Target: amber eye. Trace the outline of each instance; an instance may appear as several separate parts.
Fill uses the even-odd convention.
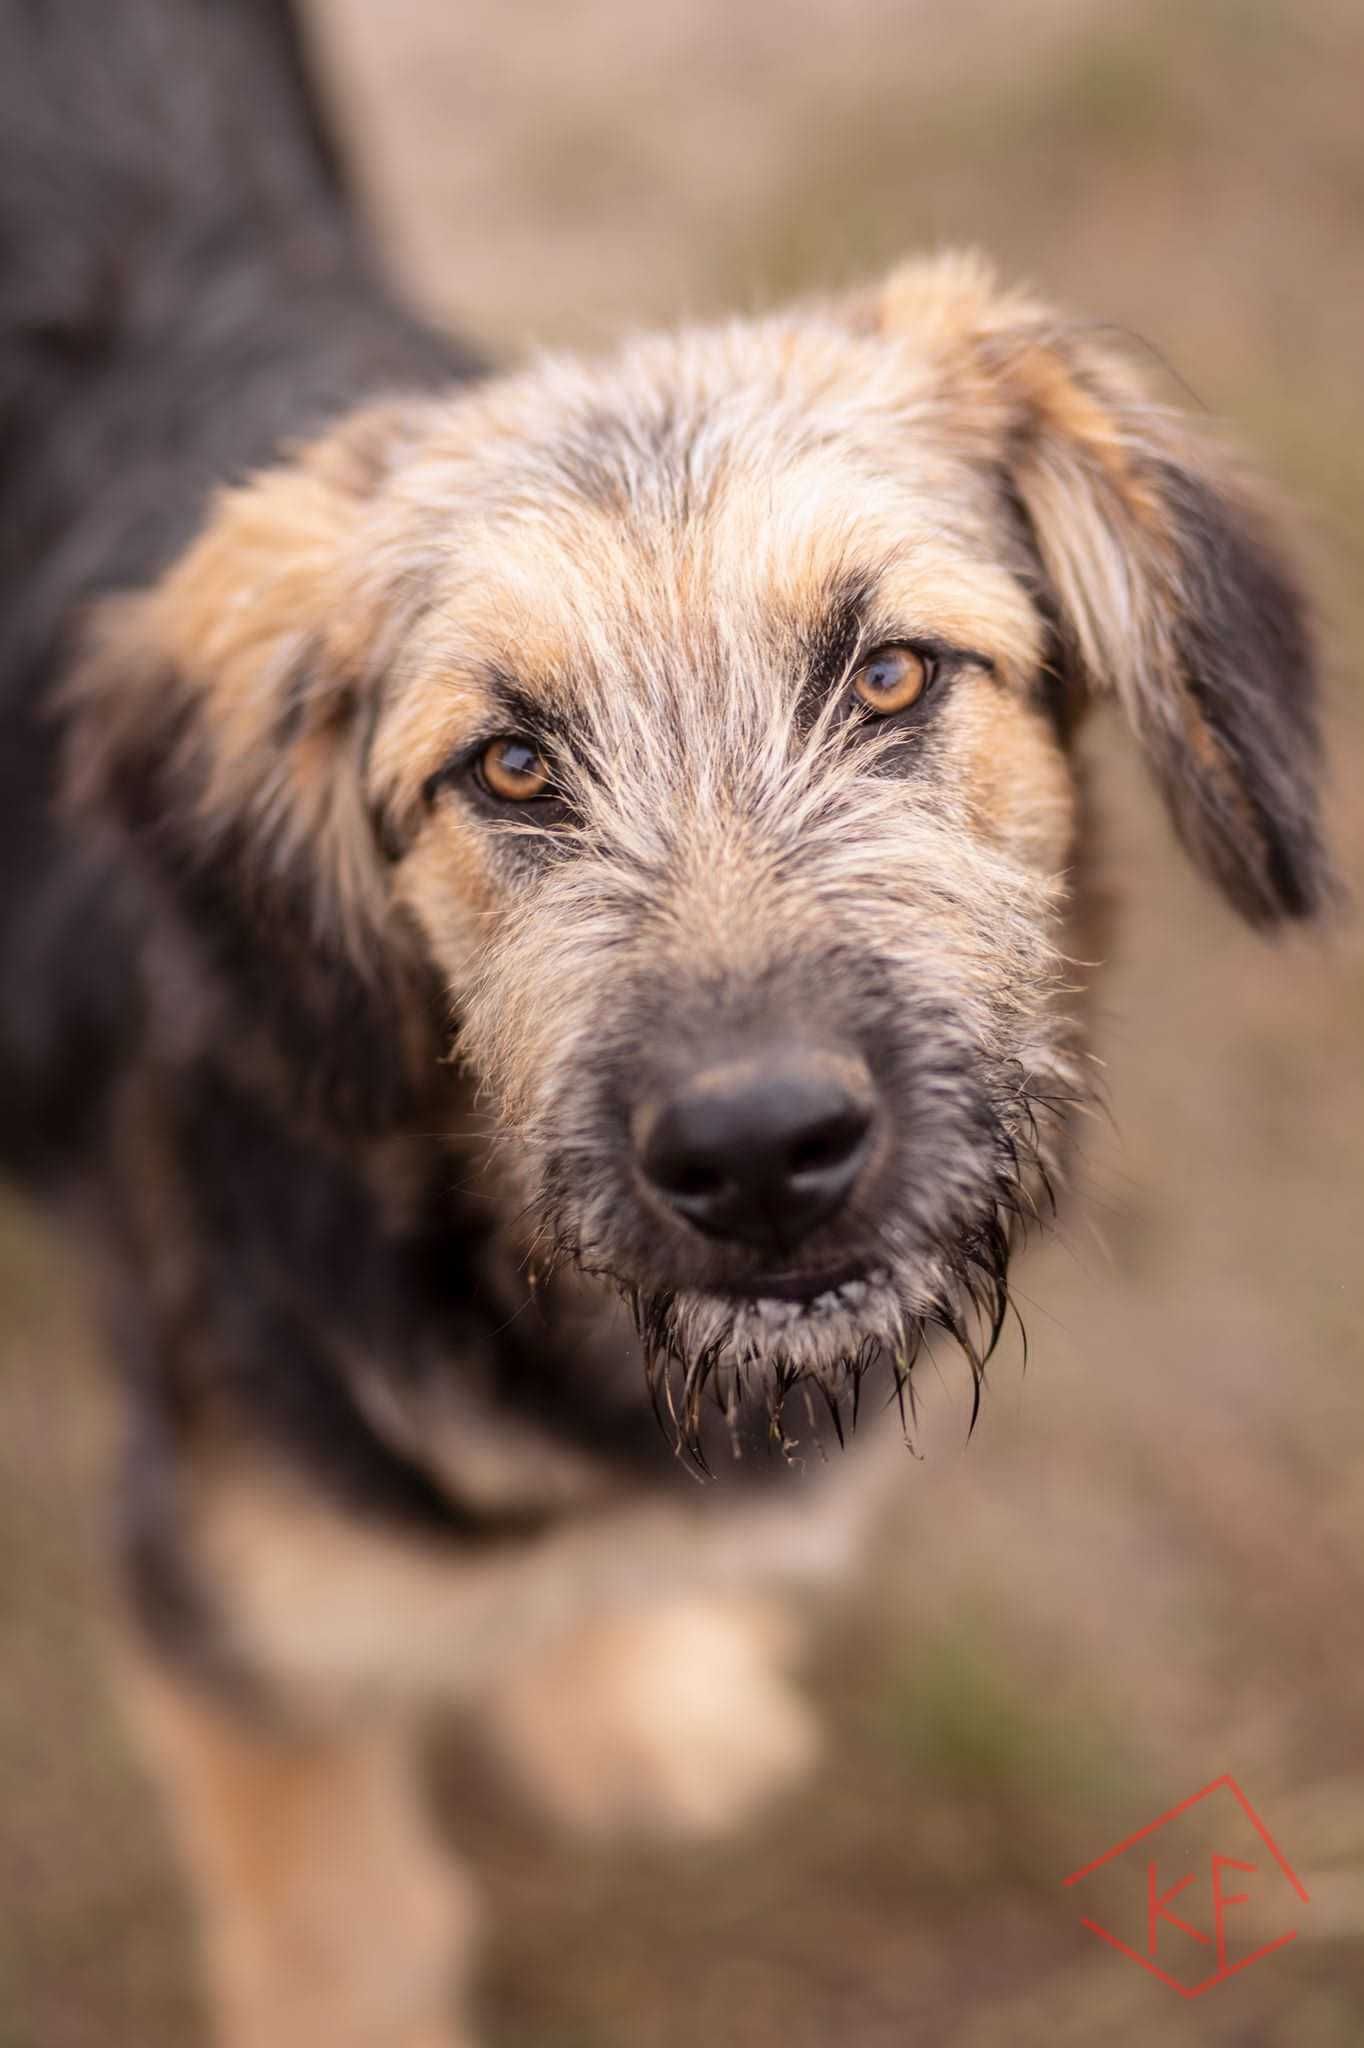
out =
[[[523,803],[544,796],[551,787],[550,771],[543,757],[532,741],[513,736],[494,739],[482,752],[477,762],[478,775],[489,794],[505,802]]]
[[[886,646],[877,649],[859,666],[852,679],[853,692],[867,708],[878,715],[888,715],[908,709],[919,699],[931,677],[931,664],[924,656],[907,647]]]

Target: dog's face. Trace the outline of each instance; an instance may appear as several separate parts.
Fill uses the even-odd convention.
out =
[[[230,819],[231,859],[306,896],[315,931],[371,987],[391,990],[418,955],[439,977],[462,1058],[494,1117],[496,1171],[527,1244],[607,1277],[632,1300],[654,1362],[680,1366],[684,1427],[705,1379],[838,1382],[877,1355],[906,1360],[926,1319],[982,1349],[1000,1316],[1011,1227],[1046,1203],[1065,1111],[1081,1091],[1062,928],[1074,829],[1066,729],[1083,688],[1120,694],[1188,840],[1250,916],[1306,911],[1318,891],[1309,659],[1297,601],[1256,522],[1109,354],[994,289],[974,265],[948,262],[908,272],[857,303],[634,346],[599,368],[559,364],[452,398],[363,416],[287,469],[234,496],[163,588],[113,624],[88,673],[80,731],[86,783],[119,786],[105,767],[146,729],[146,644],[156,647],[160,721],[175,716],[205,859]]]
[[[834,1372],[875,1344],[903,1356],[922,1313],[967,1325],[967,1296],[982,1284],[995,1311],[1003,1215],[1039,1199],[1032,1163],[1075,1079],[1056,993],[1059,896],[1070,843],[1069,780],[1042,674],[1043,636],[1020,545],[990,486],[952,447],[949,423],[891,384],[884,348],[828,326],[783,323],[638,351],[625,367],[528,379],[470,402],[414,456],[402,488],[448,521],[431,582],[375,732],[371,789],[397,837],[394,883],[424,932],[460,1016],[460,1048],[493,1104],[530,1213],[545,1241],[630,1291],[651,1340],[685,1360]]]

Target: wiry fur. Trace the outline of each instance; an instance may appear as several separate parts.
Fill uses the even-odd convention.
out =
[[[1183,830],[1252,915],[1306,908],[1320,886],[1310,818],[1311,724],[1300,611],[1289,581],[1262,558],[1255,517],[1215,497],[1212,461],[1084,334],[994,290],[980,266],[949,260],[903,273],[872,301],[636,344],[599,368],[554,361],[510,383],[361,420],[283,471],[230,496],[184,563],[142,607],[119,686],[135,739],[173,727],[202,831],[252,835],[272,870],[311,895],[319,944],[335,932],[377,996],[421,960],[444,981],[456,1051],[492,1112],[524,1257],[542,1267],[568,1257],[632,1303],[655,1393],[694,1448],[703,1387],[732,1420],[741,1390],[764,1387],[778,1437],[786,1391],[808,1376],[832,1408],[878,1357],[901,1380],[927,1320],[956,1334],[979,1369],[1003,1317],[1008,1244],[1056,1179],[1060,1115],[1081,1088],[1064,1002],[1064,878],[1072,853],[1067,771],[1048,701],[1049,625],[1070,652],[1069,688],[1112,687],[1151,753]],[[895,1104],[896,1150],[810,1263],[858,1265],[853,1292],[782,1306],[744,1286],[752,1261],[700,1240],[641,1197],[623,1126],[668,1034],[701,1038],[787,1017],[852,1037]],[[480,736],[528,727],[553,761],[566,810],[555,830],[481,814],[445,766]],[[929,715],[878,736],[845,716],[847,675],[878,640],[941,643],[955,665]],[[83,775],[118,776],[104,660],[84,672]],[[1216,557],[1191,552],[1193,503],[1218,504]],[[1233,591],[1245,614],[1212,622]]]
[[[464,1001],[461,1044],[512,1128],[545,1244],[627,1289],[671,1420],[695,1442],[698,1398],[707,1383],[727,1413],[748,1379],[768,1388],[776,1428],[785,1391],[808,1374],[836,1406],[845,1372],[856,1380],[877,1355],[906,1372],[925,1316],[954,1330],[980,1364],[1002,1320],[1005,1246],[1015,1220],[1035,1211],[1056,1161],[1057,1109],[1078,1083],[1065,1029],[1052,1001],[1061,974],[1048,887],[986,845],[961,858],[962,815],[947,790],[922,789],[909,817],[894,744],[845,728],[796,738],[789,694],[766,683],[753,651],[754,702],[744,707],[742,682],[702,712],[694,750],[686,744],[684,711],[641,691],[597,745],[594,780],[578,797],[582,817],[529,904],[509,919]],[[747,1015],[823,1019],[873,1045],[905,1139],[903,1151],[839,1227],[864,1252],[868,1275],[808,1304],[728,1296],[744,1282],[744,1261],[693,1244],[675,1250],[634,1196],[630,1161],[618,1139],[622,1074],[648,1074],[651,1048],[700,1009],[703,1030],[742,1024]],[[591,857],[573,858],[576,835],[590,839]],[[975,1308],[985,1309],[984,1335],[972,1333]]]
[[[1246,916],[1268,925],[1322,900],[1311,640],[1302,601],[1263,511],[1223,455],[1159,402],[1113,341],[1002,288],[974,257],[919,262],[859,295],[486,379],[391,305],[363,263],[275,1],[129,0],[98,122],[68,157],[56,108],[93,49],[70,0],[51,18],[4,0],[29,75],[0,247],[22,231],[12,190],[53,206],[68,262],[0,287],[0,417],[8,508],[27,541],[3,587],[0,1094],[15,1163],[56,1190],[100,1240],[132,1408],[126,1543],[143,1628],[181,1678],[158,1716],[232,1962],[223,1997],[250,2043],[434,2041],[432,1942],[391,1926],[352,1995],[314,1815],[363,1785],[372,1896],[412,1826],[387,1770],[345,1730],[364,1702],[495,1687],[576,1621],[728,1582],[760,1548],[676,1459],[849,1433],[868,1374],[906,1410],[919,1342],[944,1328],[980,1374],[1007,1312],[1011,1252],[1049,1208],[1086,1070],[1070,954],[1077,829],[1069,734],[1090,697],[1116,697],[1192,852]],[[641,1175],[632,1134],[639,1107],[727,1047],[831,1046],[870,1076],[881,1120],[851,1197],[781,1263],[695,1230]],[[230,79],[273,63],[269,151],[252,153],[244,90],[176,134],[195,158],[178,184],[127,109],[181,70],[205,91],[190,19]],[[935,680],[901,720],[869,722],[850,691],[859,660],[887,641],[929,649]],[[528,733],[554,771],[552,810],[498,810],[471,773],[482,746]],[[814,1498],[780,1457],[746,1456],[728,1491],[768,1478],[769,1555],[792,1564]],[[688,1756],[730,1746],[732,1716],[712,1697],[702,1739],[636,1728],[638,1753]],[[294,1787],[303,1849],[281,1877],[269,1858],[280,1784]],[[328,1965],[299,1977],[274,1937],[297,1925]],[[789,1714],[783,1756],[810,1748]]]

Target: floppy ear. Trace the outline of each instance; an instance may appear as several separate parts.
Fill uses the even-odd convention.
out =
[[[365,758],[384,666],[404,623],[401,578],[383,579],[384,549],[368,520],[404,421],[394,407],[364,412],[284,466],[220,496],[202,533],[156,587],[96,606],[67,690],[66,799],[79,813],[118,834],[118,858],[135,860],[163,917],[170,916],[243,1034],[266,1034],[291,1094],[365,1126],[382,1126],[401,1110],[417,1048],[429,1036],[432,1012],[420,964],[391,912],[385,862],[365,800]]]
[[[1312,913],[1328,886],[1318,828],[1317,656],[1304,600],[1267,514],[1224,455],[1156,400],[1122,352],[1099,333],[1066,323],[1021,296],[1001,293],[979,259],[955,255],[908,267],[891,278],[878,300],[879,328],[927,345],[966,447],[994,466],[1028,533],[1069,676],[1087,690],[1115,692],[1142,744],[1183,841],[1246,917],[1259,925]]]

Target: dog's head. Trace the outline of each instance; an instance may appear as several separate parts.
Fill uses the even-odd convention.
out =
[[[410,1012],[429,972],[447,998],[451,1037],[494,1115],[497,1166],[528,1243],[608,1278],[634,1302],[651,1359],[679,1368],[684,1425],[705,1379],[839,1382],[877,1354],[903,1362],[929,1319],[980,1349],[1001,1318],[1010,1234],[1046,1201],[1065,1111],[1082,1090],[1061,937],[1074,825],[1067,733],[1086,693],[1118,696],[1190,849],[1245,914],[1261,924],[1311,912],[1324,888],[1316,829],[1312,651],[1294,584],[1242,484],[1165,409],[1109,342],[997,289],[974,261],[913,266],[856,300],[633,345],[597,367],[559,362],[449,398],[381,407],[220,502],[206,531],[159,588],[107,611],[80,683],[74,779],[199,889],[200,923],[227,925],[259,997],[269,984],[303,1062],[348,1082],[334,1097],[380,1117],[373,1080],[435,1056]]]

